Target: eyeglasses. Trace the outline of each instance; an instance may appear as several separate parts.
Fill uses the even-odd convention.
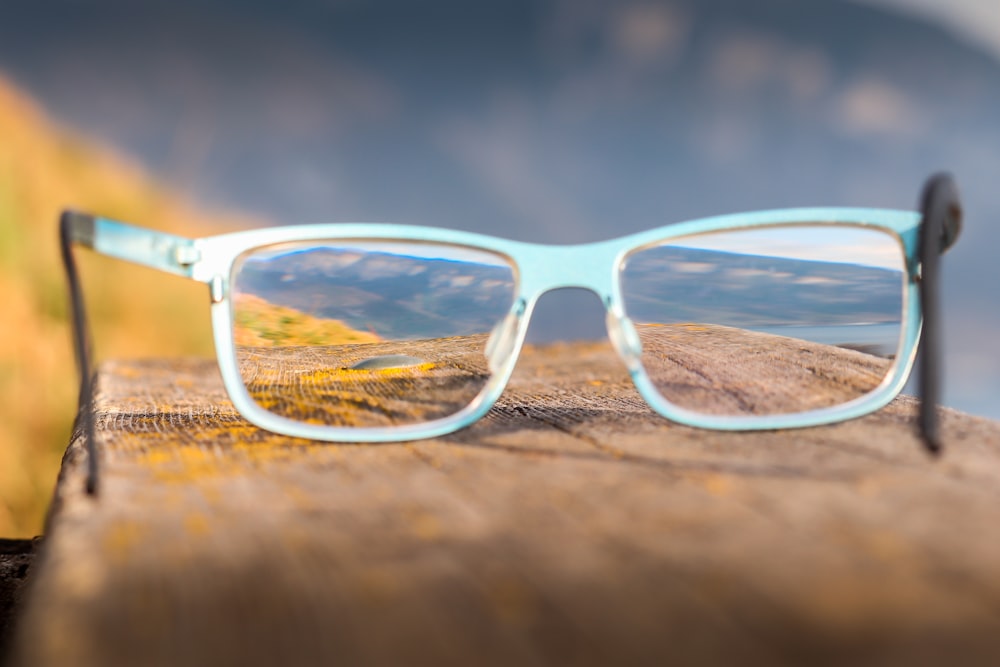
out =
[[[63,254],[70,282],[81,375],[81,410],[89,436],[91,491],[97,486],[97,461],[92,430],[89,338],[71,245],[203,282],[209,286],[214,337],[222,379],[235,408],[254,425],[279,434],[336,442],[389,442],[440,436],[470,425],[489,411],[510,378],[537,299],[550,290],[574,286],[595,292],[605,305],[607,334],[640,393],[654,411],[675,422],[708,429],[747,430],[807,427],[859,417],[886,405],[905,385],[924,328],[923,431],[928,448],[936,452],[936,355],[927,353],[936,340],[936,258],[955,241],[962,221],[957,193],[951,178],[940,174],[926,184],[920,212],[842,208],[787,209],[699,219],[597,243],[562,246],[533,244],[446,229],[380,224],[333,224],[266,228],[192,240],[77,212],[66,212],[61,219]]]

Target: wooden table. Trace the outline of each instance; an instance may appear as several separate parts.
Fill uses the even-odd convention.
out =
[[[500,404],[479,424],[444,438],[403,444],[331,445],[273,436],[242,422],[226,399],[213,361],[192,360],[105,364],[100,376],[99,431],[106,472],[100,498],[84,496],[82,438],[70,445],[17,640],[19,665],[542,664],[995,664],[1000,663],[1000,424],[945,410],[942,424],[948,452],[937,462],[922,452],[914,428],[916,401],[903,397],[879,413],[849,423],[795,431],[747,433],[710,432],[674,425],[648,410],[607,346],[576,344],[527,353]]]
[[[33,559],[34,541],[21,539],[0,539],[0,664],[2,664],[9,645],[17,609],[20,605],[24,590],[24,584]]]

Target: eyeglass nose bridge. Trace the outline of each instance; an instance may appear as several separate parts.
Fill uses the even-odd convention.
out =
[[[496,372],[507,364],[527,328],[530,317],[538,300],[546,293],[562,289],[582,289],[594,293],[604,305],[606,331],[614,348],[632,374],[640,371],[641,341],[631,319],[624,313],[619,294],[618,278],[621,249],[610,241],[569,246],[555,246],[536,244],[523,244],[518,254],[519,278],[519,294],[507,315],[491,332],[485,351],[492,371]]]
[[[516,258],[520,273],[520,293],[527,303],[532,305],[545,293],[559,289],[578,288],[594,292],[605,304],[610,299],[615,299],[619,257],[619,247],[610,241],[566,246],[536,244],[522,244]]]

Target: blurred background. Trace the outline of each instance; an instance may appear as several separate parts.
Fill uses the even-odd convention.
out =
[[[389,221],[452,227],[541,242],[591,241],[700,216],[785,206],[863,206],[913,208],[924,177],[941,168],[955,173],[966,201],[966,232],[945,262],[946,405],[1000,419],[1000,303],[995,259],[1000,246],[1000,14],[991,0],[644,0],[507,0],[495,2],[376,0],[309,0],[279,3],[257,0],[149,1],[5,0],[0,8],[0,461],[0,537],[38,535],[74,417],[76,388],[56,234],[58,210],[68,205],[176,232],[202,236],[249,225],[341,221]],[[100,356],[212,354],[206,295],[201,285],[90,257],[82,267]],[[563,293],[545,298],[532,325],[532,340],[605,336],[599,302],[589,294]]]

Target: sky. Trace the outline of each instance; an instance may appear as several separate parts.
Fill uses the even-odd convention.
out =
[[[349,221],[397,222],[441,226],[549,243],[587,242],[709,215],[791,206],[914,207],[923,178],[940,168],[954,171],[966,204],[966,231],[944,263],[946,306],[946,403],[1000,419],[1000,325],[994,252],[1000,245],[1000,202],[995,185],[1000,174],[1000,25],[988,2],[915,0],[700,0],[512,0],[492,3],[331,0],[273,3],[256,0],[82,2],[78,0],[9,0],[0,8],[0,67],[58,119],[135,157],[178,189],[209,205],[240,209],[282,223]],[[554,296],[539,305],[531,333],[535,340],[603,336],[603,318],[595,298],[573,294]]]
[[[676,247],[694,248],[752,255],[887,269],[901,272],[905,271],[905,253],[897,237],[885,231],[847,225],[786,225],[716,234],[705,234],[682,238],[669,244]]]
[[[920,18],[953,32],[961,39],[982,48],[986,51],[1000,57],[1000,15],[993,0],[907,0],[860,0],[866,3]]]

